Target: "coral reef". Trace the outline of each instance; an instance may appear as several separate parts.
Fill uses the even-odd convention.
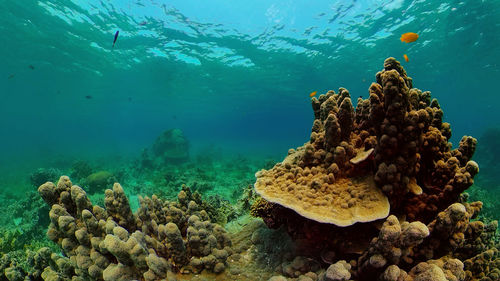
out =
[[[389,213],[389,204],[381,191],[389,198],[391,214],[407,216],[410,221],[417,220],[429,222],[435,214],[458,200],[460,193],[470,186],[479,169],[476,163],[470,160],[475,149],[476,140],[471,137],[463,137],[457,149],[451,150],[448,139],[451,135],[449,124],[442,122],[443,113],[436,99],[431,101],[430,93],[411,88],[412,81],[398,62],[393,57],[384,61],[384,69],[376,74],[377,83],[370,85],[370,97],[366,101],[360,97],[355,111],[352,105],[349,92],[341,87],[338,94],[332,91],[311,100],[315,118],[309,142],[296,150],[291,149],[284,161],[275,165],[272,169],[259,171],[256,175],[255,189],[266,200],[284,206],[312,220],[346,226],[359,222],[367,222],[386,217]]]
[[[482,206],[481,202],[467,203],[460,194],[473,184],[473,179],[479,171],[477,163],[471,160],[476,147],[476,138],[464,136],[455,150],[448,141],[451,136],[450,124],[443,122],[443,112],[437,100],[431,98],[430,92],[423,92],[412,87],[412,80],[394,57],[384,61],[384,69],[376,74],[376,82],[369,87],[369,99],[359,98],[354,110],[348,91],[341,87],[337,93],[330,91],[312,100],[314,119],[310,140],[301,147],[289,150],[287,158],[270,169],[256,172],[255,190],[263,198],[256,200],[251,209],[252,214],[262,218],[270,228],[285,227],[300,251],[330,264],[338,261],[332,269],[319,276],[325,280],[374,280],[379,277],[383,280],[476,280],[488,274],[494,277],[497,271],[488,269],[498,262],[496,247],[491,242],[498,224],[494,221],[486,227],[481,221],[474,221]],[[339,263],[342,259],[350,262]]]
[[[75,273],[75,269],[68,258],[66,258],[54,253],[48,247],[41,247],[37,252],[30,251],[26,251],[24,259],[13,257],[11,253],[3,255],[0,259],[0,280],[18,281],[27,280],[31,280],[35,281],[42,280],[50,281],[68,280],[83,281],[84,279],[79,278]]]
[[[491,248],[475,256],[464,261],[465,271],[466,280],[478,280],[487,281],[500,280],[500,254],[497,248]]]
[[[372,240],[368,249],[360,257],[358,261],[358,272],[359,276],[376,276],[380,274],[387,264],[399,264],[404,262],[408,263],[412,262],[413,249],[422,242],[425,238],[429,236],[429,230],[425,225],[420,222],[414,222],[410,223],[406,222],[400,224],[398,219],[392,215],[387,218],[382,227],[378,236]]]
[[[178,202],[163,201],[155,196],[141,198],[141,205],[136,215],[132,213],[128,200],[121,186],[115,182],[112,190],[108,189],[105,193],[105,209],[91,204],[83,189],[72,184],[68,177],[62,176],[56,186],[52,181],[41,185],[38,190],[45,202],[51,207],[50,216],[51,221],[47,235],[62,248],[63,252],[75,266],[75,271],[77,275],[94,280],[159,280],[175,272],[199,272],[205,269],[215,273],[224,272],[227,258],[231,252],[231,241],[223,228],[210,222],[208,214],[195,202],[189,199],[184,189],[178,194]]]
[[[349,270],[351,269],[351,265],[345,261],[341,260],[329,266],[324,275],[322,279],[322,281],[345,281],[350,280],[351,276],[351,274]]]
[[[411,269],[408,273],[401,269],[395,265],[390,265],[380,278],[383,281],[398,281],[429,280],[443,281],[454,280],[464,280],[465,276],[463,269],[463,264],[459,259],[444,258],[437,260],[431,260],[420,263]]]
[[[364,251],[356,255],[351,255],[348,261],[341,259],[350,256],[339,252],[324,253],[321,257],[324,263],[331,264],[326,271],[310,266],[315,264],[313,259],[299,256],[293,260],[283,264],[279,271],[284,276],[302,279],[310,278],[314,280],[374,280],[397,281],[430,280],[498,280],[500,259],[498,251],[491,238],[497,227],[496,223],[483,227],[481,222],[470,220],[477,215],[481,206],[480,202],[466,203],[453,203],[446,209],[438,214],[433,221],[426,225],[417,221],[411,222],[401,221],[393,215],[389,216],[382,225],[380,231],[371,241]],[[343,236],[344,243],[354,242],[357,238]],[[306,276],[309,270],[316,274],[317,279]],[[345,228],[331,235],[342,235],[342,231],[350,228]]]
[[[431,100],[430,93],[411,88],[412,81],[398,62],[391,57],[384,62],[384,69],[376,74],[377,82],[369,86],[370,99],[359,98],[356,109],[353,108],[349,92],[341,87],[338,93],[332,91],[311,100],[315,118],[309,142],[295,150],[291,149],[286,158],[271,169],[259,171],[256,175],[255,189],[266,200],[289,208],[310,219],[342,226],[384,218],[389,214],[389,201],[392,214],[405,215],[411,220],[430,221],[435,214],[458,200],[460,193],[471,186],[479,168],[476,163],[470,160],[475,149],[476,141],[473,137],[463,137],[457,149],[451,150],[448,140],[451,135],[450,124],[442,122],[443,113],[436,99]],[[381,191],[388,197],[388,201]]]
[[[162,164],[171,163],[180,163],[184,162],[188,160],[189,154],[189,143],[182,130],[178,129],[171,129],[162,133],[155,141],[150,150],[150,157],[152,157],[154,162],[156,161]]]
[[[93,168],[86,162],[76,162],[70,171],[85,190],[63,175],[56,184],[41,179],[47,177],[41,172],[37,200],[31,192],[24,198],[0,209],[14,216],[1,218],[8,231],[0,230],[0,280],[128,280],[181,280],[366,281],[370,280],[397,281],[437,280],[486,281],[500,280],[500,259],[497,229],[498,221],[478,221],[483,203],[470,201],[464,191],[471,185],[480,167],[471,159],[476,147],[476,139],[464,136],[455,150],[448,141],[451,135],[450,124],[442,122],[443,112],[438,102],[429,93],[412,88],[412,80],[396,60],[389,58],[371,86],[369,99],[359,98],[355,109],[348,91],[341,87],[337,93],[331,91],[312,100],[314,119],[310,140],[304,146],[291,150],[283,161],[275,165],[259,162],[260,167],[267,166],[267,170],[258,171],[255,186],[248,185],[248,177],[257,164],[239,156],[222,160],[214,148],[190,161],[187,141],[180,131],[168,130],[132,165],[115,169],[100,166],[93,175]],[[52,241],[37,243],[42,225],[50,225],[45,236]],[[96,193],[112,186],[100,200],[94,195],[91,203],[86,191]],[[129,198],[117,180],[124,180],[128,187]],[[143,198],[138,194],[157,194]]]

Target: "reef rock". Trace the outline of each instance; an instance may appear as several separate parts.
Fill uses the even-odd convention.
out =
[[[184,162],[188,159],[189,155],[189,143],[182,130],[178,129],[171,129],[162,133],[155,141],[150,150],[152,155],[153,159],[158,159],[160,163],[177,163]]]

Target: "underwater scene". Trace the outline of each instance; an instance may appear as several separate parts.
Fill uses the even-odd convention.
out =
[[[500,102],[497,85],[500,80],[500,0],[314,0],[260,0],[246,1],[212,0],[3,0],[0,9],[0,225],[0,281],[174,280],[297,281],[500,281],[500,163]]]

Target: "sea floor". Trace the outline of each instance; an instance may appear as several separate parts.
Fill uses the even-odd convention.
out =
[[[18,258],[20,265],[27,251],[35,251],[43,247],[48,247],[55,252],[60,252],[60,248],[45,236],[49,222],[48,215],[49,209],[36,191],[38,184],[47,181],[56,181],[60,175],[71,175],[74,184],[80,185],[87,193],[93,204],[104,206],[104,190],[111,187],[115,181],[120,182],[128,197],[133,211],[139,207],[139,197],[155,195],[166,200],[176,200],[177,195],[184,184],[203,195],[203,199],[210,203],[218,212],[217,222],[224,226],[231,238],[233,253],[228,257],[226,270],[220,274],[207,273],[199,274],[183,274],[169,275],[170,280],[267,280],[273,276],[280,275],[299,257],[298,263],[303,264],[309,262],[318,264],[311,267],[311,275],[319,275],[327,265],[320,261],[312,261],[300,256],[284,229],[273,230],[268,228],[260,218],[255,218],[249,215],[249,202],[241,199],[250,196],[257,171],[264,168],[269,169],[279,160],[267,157],[254,158],[238,155],[215,159],[198,157],[181,163],[147,167],[139,165],[136,158],[107,166],[102,163],[94,163],[90,161],[74,161],[71,166],[61,167],[44,167],[33,171],[17,183],[23,184],[24,197],[7,193],[11,189],[19,188],[19,186],[2,186],[0,213],[5,214],[0,217],[0,253],[9,253]],[[498,204],[488,197],[487,191],[477,185],[471,188],[473,200],[485,200],[483,220],[490,221],[498,218],[497,208]],[[290,276],[287,280],[308,280],[303,277],[299,279]]]

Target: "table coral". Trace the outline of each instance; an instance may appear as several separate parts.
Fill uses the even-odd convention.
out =
[[[320,168],[306,169],[300,171],[288,169],[286,167],[275,167],[273,171],[287,175],[283,177],[277,177],[273,180],[266,179],[266,175],[257,175],[262,178],[255,185],[256,190],[261,196],[269,201],[286,206],[296,211],[303,216],[319,222],[332,223],[341,226],[347,226],[357,222],[371,221],[385,217],[389,212],[389,201],[375,185],[373,177],[343,178],[335,180],[335,176]]]
[[[78,275],[95,280],[161,280],[173,272],[199,272],[204,269],[217,273],[224,271],[227,258],[231,252],[231,241],[223,228],[210,222],[207,212],[192,200],[188,200],[184,191],[179,192],[179,202],[171,202],[163,201],[155,196],[141,198],[141,206],[135,215],[132,212],[122,187],[117,183],[105,192],[105,209],[92,204],[83,189],[72,184],[68,177],[63,176],[56,185],[50,182],[46,183],[39,187],[39,192],[43,199],[51,206],[50,217],[51,222],[47,234],[50,239],[60,245],[64,253],[76,267],[75,271]]]

